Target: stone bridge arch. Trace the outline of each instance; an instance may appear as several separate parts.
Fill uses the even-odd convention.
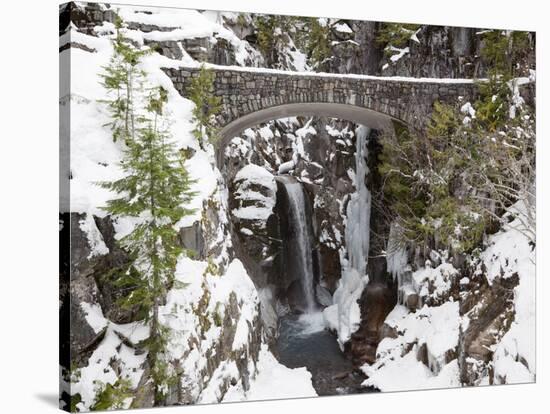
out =
[[[345,119],[377,129],[391,128],[392,120],[400,122],[416,130],[423,131],[430,117],[435,101],[455,103],[460,96],[466,101],[476,99],[479,87],[470,79],[432,79],[393,77],[379,77],[363,75],[349,75],[295,72],[255,68],[211,66],[214,76],[214,93],[221,98],[222,107],[216,121],[221,130],[221,141],[219,147],[221,154],[229,141],[247,128],[275,119],[299,115],[310,116],[317,115]],[[164,68],[180,95],[187,96],[192,77],[198,76],[199,68],[181,68]]]

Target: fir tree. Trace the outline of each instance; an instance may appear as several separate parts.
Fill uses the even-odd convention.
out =
[[[111,118],[111,122],[107,124],[111,127],[114,141],[121,137],[127,143],[135,136],[137,125],[136,114],[137,110],[136,106],[137,96],[142,90],[144,73],[138,66],[139,61],[150,50],[137,48],[123,33],[124,27],[121,19],[117,17],[115,24],[115,36],[112,42],[114,52],[108,65],[104,67],[104,72],[99,76],[103,79],[101,83],[106,90],[109,97],[105,102],[108,106]]]
[[[331,53],[330,38],[330,28],[327,21],[323,23],[322,19],[314,18],[309,18],[307,21],[307,35],[306,48],[308,56],[314,68],[318,70],[322,68],[325,61],[330,58]]]
[[[132,397],[131,386],[131,381],[128,379],[118,379],[114,384],[98,382],[96,384],[96,397],[94,403],[90,408],[91,411],[102,411],[112,409],[118,410],[126,408],[126,403],[127,399]]]
[[[290,47],[292,42],[292,38],[296,33],[296,25],[300,22],[300,18],[292,16],[268,15],[255,15],[254,20],[256,24],[256,34],[258,47],[265,60],[265,64],[269,67],[279,69],[285,69],[292,68],[292,62],[288,61],[286,49]]]
[[[168,387],[174,380],[175,376],[165,355],[166,346],[170,336],[169,330],[159,322],[159,307],[169,288],[175,286],[174,274],[177,260],[183,250],[178,243],[178,233],[174,226],[181,218],[194,212],[185,207],[194,195],[190,190],[191,181],[184,165],[184,161],[172,142],[168,133],[162,126],[163,107],[166,100],[166,92],[161,88],[152,91],[147,99],[141,125],[136,131],[135,138],[128,143],[121,166],[126,176],[118,180],[100,184],[104,187],[118,194],[118,198],[108,201],[105,210],[116,217],[138,217],[138,223],[130,234],[121,239],[120,244],[128,253],[131,259],[130,266],[118,275],[115,283],[129,292],[120,302],[126,307],[140,307],[150,328],[150,336],[145,345],[149,352],[149,360],[153,381],[155,385],[155,404],[162,405]]]
[[[383,23],[377,32],[376,37],[376,42],[380,45],[385,47],[385,53],[391,55],[392,53],[392,47],[399,48],[404,48],[409,42],[411,38],[421,27],[421,25],[415,24],[387,23]]]
[[[189,91],[189,97],[195,106],[192,112],[195,125],[193,132],[201,147],[204,149],[204,143],[206,139],[211,143],[215,143],[217,139],[217,129],[213,123],[215,115],[220,112],[221,104],[221,100],[219,96],[214,95],[214,72],[208,69],[203,65],[200,69],[198,76],[193,78],[191,84]]]

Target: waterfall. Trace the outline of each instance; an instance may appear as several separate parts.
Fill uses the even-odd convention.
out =
[[[313,312],[316,307],[314,284],[314,279],[310,227],[306,212],[306,208],[304,192],[301,183],[290,177],[281,176],[277,178],[284,185],[288,198],[290,223],[293,229],[294,236],[291,241],[291,247],[295,252],[295,258],[303,291],[307,312]]]
[[[371,195],[365,184],[365,177],[368,172],[366,160],[367,152],[366,144],[368,136],[370,132],[370,128],[361,125],[357,130],[355,163],[356,167],[355,184],[356,190],[352,195],[347,207],[346,216],[347,214],[345,236],[349,262],[348,267],[357,271],[363,277],[366,273],[366,267],[368,259],[370,230]]]

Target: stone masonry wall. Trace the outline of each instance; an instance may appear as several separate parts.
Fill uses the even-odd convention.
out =
[[[235,70],[214,68],[215,77],[214,86],[215,94],[222,98],[222,110],[217,120],[222,127],[243,116],[253,112],[275,106],[292,103],[336,103],[353,105],[369,109],[398,120],[416,129],[422,130],[428,119],[435,101],[454,103],[460,95],[466,100],[474,99],[477,95],[477,84],[470,82],[428,82],[371,78],[367,77],[302,74]],[[198,74],[198,68],[171,69],[164,69],[182,96],[187,96],[187,89],[190,84],[190,79]]]

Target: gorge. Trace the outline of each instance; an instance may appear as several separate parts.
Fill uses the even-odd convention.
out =
[[[79,69],[60,100],[61,110],[70,112],[72,123],[62,126],[61,151],[71,159],[60,168],[68,188],[61,188],[60,237],[62,241],[61,262],[62,388],[63,402],[75,412],[99,409],[109,393],[125,396],[119,408],[220,402],[526,382],[534,381],[534,237],[529,238],[534,212],[532,153],[535,96],[534,34],[526,33],[525,47],[506,92],[488,96],[478,78],[490,78],[493,61],[482,52],[493,39],[479,29],[420,25],[414,27],[346,19],[325,19],[83,3],[71,3],[60,8],[60,55]],[[162,353],[171,375],[161,399],[155,394],[148,343],[150,328],[139,306],[120,306],[123,290],[114,277],[133,260],[120,243],[143,219],[106,213],[104,206],[114,195],[96,182],[121,179],[127,143],[113,140],[99,75],[111,59],[117,23],[133,45],[148,51],[140,63],[148,85],[161,89],[169,119],[167,129],[187,174],[193,194],[181,204],[188,214],[172,225],[182,252],[175,263],[173,279],[158,302],[158,323],[171,333]],[[494,175],[501,179],[503,170],[517,178],[513,198],[502,200],[490,192]],[[320,31],[328,50],[322,60],[297,28]],[[493,132],[480,123],[500,105],[507,113],[492,123]],[[487,181],[478,165],[496,166]]]

